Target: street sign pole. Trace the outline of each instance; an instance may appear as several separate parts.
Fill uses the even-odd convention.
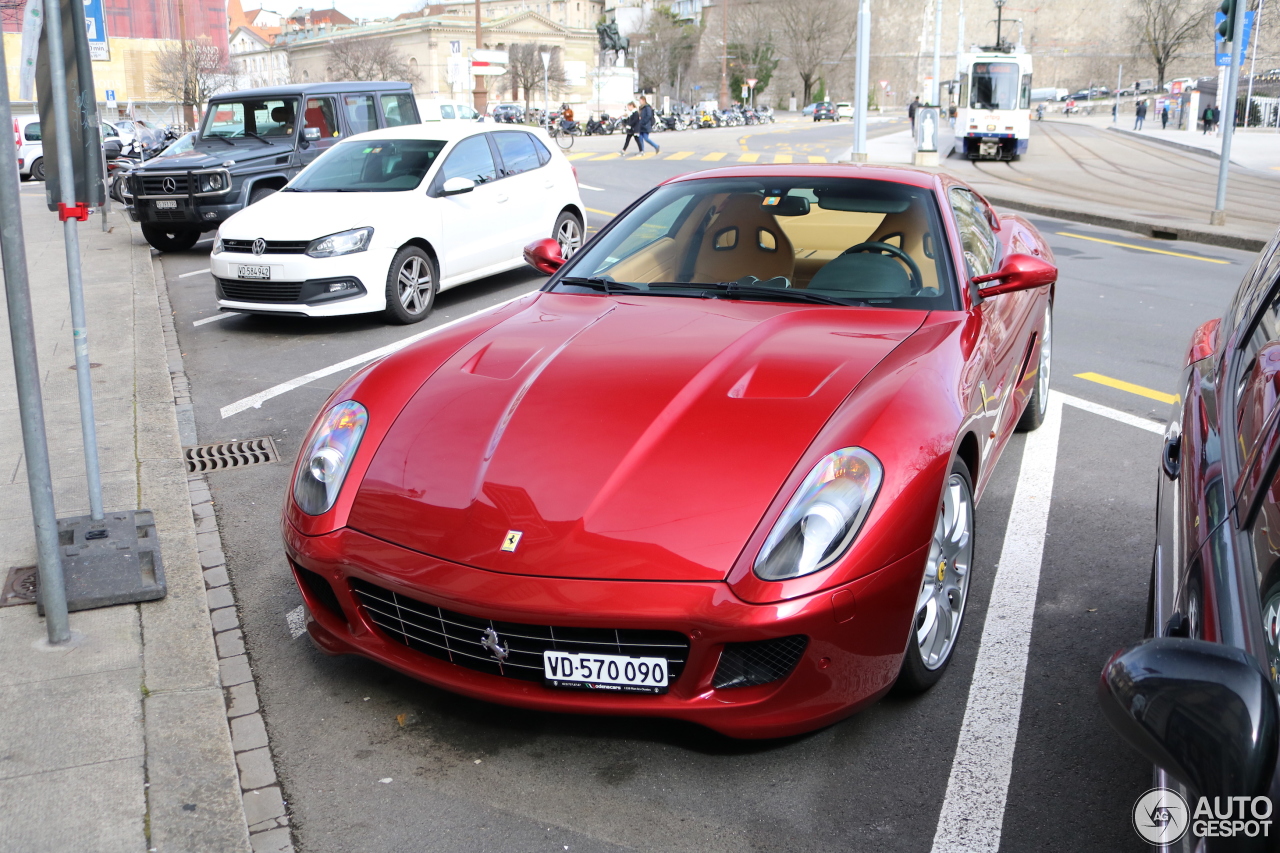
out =
[[[70,640],[65,584],[59,553],[58,531],[47,442],[27,269],[15,148],[10,145],[0,145],[0,247],[21,427],[37,549],[38,592],[44,609],[48,642],[55,645]],[[0,40],[0,127],[12,127],[12,116],[3,44]]]
[[[90,508],[90,515],[95,522],[104,519],[102,490],[87,341],[87,326],[77,225],[82,216],[87,220],[88,206],[77,204],[67,97],[67,79],[60,0],[45,0],[45,32],[49,54],[49,65],[55,126],[60,201],[58,205],[59,215],[63,222],[66,261],[73,328],[73,341]]]
[[[1220,226],[1226,224],[1225,208],[1227,183],[1236,111],[1236,101],[1243,43],[1243,36],[1246,17],[1242,9],[1234,18],[1230,65],[1227,73],[1225,107],[1222,111],[1222,141],[1215,206],[1211,215],[1210,224]]]
[[[940,100],[941,84],[940,80],[941,66],[941,58],[940,45],[942,33],[942,14],[943,4],[942,0],[936,0],[932,71],[933,77],[931,96],[931,103],[935,106],[940,106]]]
[[[550,53],[543,50],[540,54],[544,72],[544,122],[549,114],[549,65]]]
[[[867,140],[869,64],[870,0],[860,0],[856,33],[854,141],[851,157],[852,162],[867,162]]]

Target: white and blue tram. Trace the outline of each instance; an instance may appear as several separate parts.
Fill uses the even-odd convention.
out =
[[[1015,160],[1027,151],[1031,120],[1032,57],[1025,53],[987,52],[961,54],[958,66],[959,86],[955,132],[958,152],[971,159]]]

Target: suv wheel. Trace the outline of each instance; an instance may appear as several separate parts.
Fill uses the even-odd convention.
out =
[[[277,190],[273,188],[265,187],[260,188],[255,188],[251,193],[249,200],[249,205],[255,204],[270,195],[274,194]]]
[[[201,231],[194,228],[168,228],[152,225],[141,225],[142,235],[150,245],[162,252],[184,251],[192,248],[199,240]]]
[[[45,181],[45,171],[42,157],[41,157],[34,160],[31,166],[30,173],[31,179]]]
[[[415,246],[406,246],[397,253],[390,266],[386,284],[386,319],[392,323],[405,325],[421,321],[431,312],[437,287],[435,266],[428,253]]]

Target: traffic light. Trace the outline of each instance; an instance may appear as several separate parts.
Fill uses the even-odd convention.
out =
[[[1224,17],[1218,26],[1218,32],[1221,39],[1229,42],[1233,40],[1235,31],[1236,18],[1241,0],[1222,0],[1220,10]]]

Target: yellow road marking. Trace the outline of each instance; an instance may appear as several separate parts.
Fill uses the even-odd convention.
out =
[[[611,152],[593,158],[593,161],[605,161],[619,158],[622,154],[619,152]]]
[[[713,152],[702,157],[702,161],[718,161],[722,159],[726,156],[726,152]]]
[[[682,160],[691,156],[694,152],[683,151],[681,152],[677,152],[667,156],[665,159],[670,160]]]
[[[760,153],[743,153],[738,158],[738,162],[754,163],[759,161]]]
[[[614,217],[618,214],[615,213],[587,207],[586,210],[591,213],[594,213],[609,217]]]
[[[774,157],[774,163],[779,164],[788,164],[793,162],[793,157],[789,154],[776,154]]]
[[[576,153],[565,155],[567,160],[577,160],[594,156],[596,152],[580,152]]]
[[[826,163],[827,159],[824,157],[812,155],[808,155],[808,162],[813,163]]]
[[[1220,264],[1230,264],[1230,261],[1158,249],[1082,235],[1065,232],[1055,232],[1060,236],[1064,236],[1127,248],[1172,256]]]
[[[1175,403],[1180,399],[1177,395],[1169,394],[1092,372],[1088,372],[1074,375],[1086,380],[1169,404]]]

